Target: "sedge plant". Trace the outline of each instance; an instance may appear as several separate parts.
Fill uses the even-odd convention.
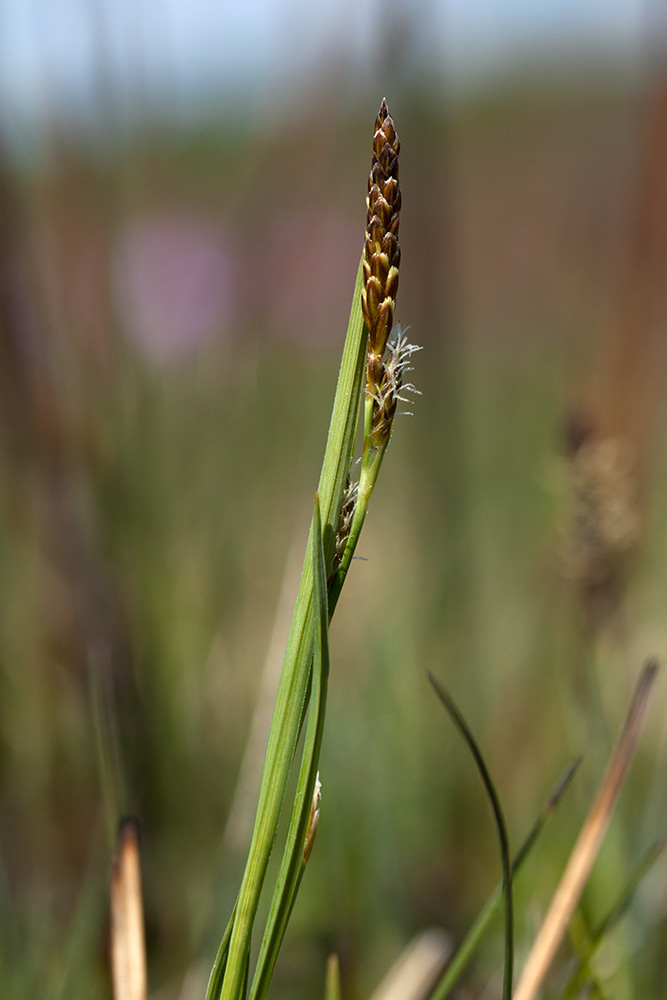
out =
[[[393,332],[400,263],[399,226],[401,199],[398,172],[400,143],[384,100],[375,123],[368,191],[366,229],[319,484],[314,499],[309,538],[270,729],[255,821],[240,888],[210,976],[205,1000],[265,1000],[299,888],[312,851],[320,817],[321,789],[318,767],[325,717],[329,671],[328,629],[350,567],[389,442],[402,392],[417,392],[406,380],[415,350],[398,328]],[[534,1000],[569,924],[578,960],[561,997],[568,1000],[597,982],[593,962],[596,949],[624,911],[638,881],[659,856],[664,840],[644,856],[608,916],[590,931],[576,907],[601,844],[636,747],[657,665],[650,662],[644,671],[622,735],[543,924],[513,993],[513,881],[577,768],[570,768],[545,806],[518,853],[512,858],[502,807],[487,764],[467,722],[444,686],[430,673],[435,692],[470,749],[493,810],[502,861],[502,880],[443,970],[429,969],[428,984],[400,1000],[444,1000],[452,994],[502,903],[506,922],[502,1000]],[[110,929],[114,1000],[146,1000],[146,968],[136,828],[124,822],[112,871]],[[110,814],[121,796],[115,747],[105,727],[101,690],[93,689],[101,772]],[[282,843],[278,870],[272,886],[266,885],[268,867],[283,813],[288,813],[287,832]],[[327,967],[324,1000],[341,1000],[339,961],[332,955]],[[353,458],[359,422],[363,430],[357,482],[352,481]],[[258,915],[261,895],[268,897],[268,913],[261,926]],[[286,801],[290,778],[295,777],[292,802]],[[392,991],[375,994],[377,1000],[396,996]]]
[[[205,1000],[262,1000],[267,990],[317,828],[320,793],[318,762],[324,722],[329,664],[328,627],[348,572],[392,431],[401,392],[415,389],[404,381],[415,349],[399,331],[392,336],[400,264],[399,223],[401,200],[398,172],[400,142],[384,99],[375,123],[368,190],[365,241],[358,272],[305,558],[271,723],[254,826],[240,890],[210,976]],[[287,833],[264,927],[256,928],[259,902],[272,852],[301,733],[305,732]],[[363,414],[363,444],[358,483],[350,482],[359,413]],[[249,968],[253,937],[260,939],[258,956],[253,969]]]
[[[416,389],[406,380],[416,348],[394,324],[400,262],[399,227],[401,196],[398,174],[399,140],[384,99],[375,122],[364,247],[358,271],[319,483],[314,499],[309,537],[269,733],[255,820],[240,888],[210,975],[205,1000],[264,1000],[315,839],[320,816],[321,790],[318,766],[324,726],[329,674],[328,628],[347,577],[393,429],[398,403]],[[610,766],[613,794],[603,782],[603,811],[596,800],[592,820],[584,826],[585,864],[577,863],[575,889],[568,889],[565,915],[550,932],[546,948],[539,937],[513,994],[513,880],[576,770],[572,767],[549,800],[518,853],[512,858],[502,809],[487,766],[467,724],[447,690],[430,674],[435,691],[470,748],[493,809],[502,860],[502,881],[428,993],[429,1000],[443,1000],[451,994],[502,903],[505,911],[505,956],[502,1000],[533,1000],[583,888],[632,754],[625,744],[637,742],[640,715],[656,668],[650,665],[640,686],[627,735]],[[141,1000],[145,995],[145,968],[139,930],[136,865],[129,865],[130,887],[118,875],[115,896],[114,1000]],[[658,849],[650,852],[607,920],[580,941],[579,962],[562,997],[573,997],[591,978],[590,959],[642,874],[657,857]],[[288,813],[287,832],[281,845],[278,871],[272,886],[265,884],[282,814]],[[332,955],[326,971],[324,1000],[341,1000],[338,960]],[[360,422],[363,440],[357,481],[352,478],[355,443]],[[268,914],[260,926],[259,905],[261,896],[268,897]],[[287,803],[287,789],[295,775],[293,798]],[[573,857],[581,856],[579,841]]]

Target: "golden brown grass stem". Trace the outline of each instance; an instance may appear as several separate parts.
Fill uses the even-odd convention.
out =
[[[113,1000],[146,1000],[147,984],[143,908],[137,823],[127,818],[120,825],[117,850],[113,860],[111,878],[111,899],[110,944]]]
[[[610,759],[604,776],[593,804],[581,830],[562,877],[524,968],[512,1000],[533,1000],[541,986],[563,937],[587,882],[610,822],[616,804],[630,767],[643,726],[650,692],[657,670],[657,662],[649,661],[642,672],[620,737]]]

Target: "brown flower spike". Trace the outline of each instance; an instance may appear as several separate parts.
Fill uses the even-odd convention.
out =
[[[400,258],[398,233],[401,198],[398,177],[398,158],[400,142],[384,98],[375,123],[372,163],[369,184],[367,219],[363,265],[364,285],[362,292],[362,310],[364,320],[369,332],[367,390],[369,396],[375,397],[382,380],[382,361],[393,322]]]
[[[399,327],[391,338],[399,273],[400,253],[398,233],[401,198],[398,179],[398,160],[400,143],[384,98],[375,125],[367,207],[367,224],[362,262],[363,280],[361,303],[364,324],[368,331],[364,417],[364,440],[358,484],[347,485],[337,535],[333,574],[329,588],[330,605],[335,603],[349,568],[391,434],[398,401],[410,402],[404,394],[419,393],[405,378],[412,369],[410,362],[418,347],[409,343]]]

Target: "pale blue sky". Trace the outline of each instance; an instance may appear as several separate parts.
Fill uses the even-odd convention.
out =
[[[449,72],[461,78],[526,59],[558,58],[559,54],[588,48],[620,54],[631,61],[639,57],[649,0],[396,0],[340,0],[316,3],[299,0],[0,0],[0,98],[7,117],[16,121],[62,108],[84,109],[94,103],[94,86],[101,53],[105,53],[116,97],[129,108],[137,85],[154,101],[183,109],[202,100],[234,100],[240,95],[270,95],[315,75],[333,54],[359,67],[374,43],[376,22],[390,10],[412,28],[412,51],[438,59]]]

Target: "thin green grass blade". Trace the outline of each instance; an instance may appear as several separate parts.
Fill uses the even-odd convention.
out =
[[[631,903],[635,892],[638,887],[660,856],[667,845],[667,838],[660,838],[649,847],[632,871],[620,894],[617,902],[604,919],[594,928],[592,936],[592,943],[597,946],[603,938],[619,921],[624,915]]]
[[[351,310],[323,463],[318,489],[323,532],[323,543],[326,570],[331,565],[336,534],[338,529],[343,493],[354,450],[359,413],[362,384],[365,372],[367,336],[361,309],[361,293],[363,285],[362,256],[357,273]]]
[[[436,693],[465,740],[473,756],[491,804],[495,820],[499,840],[503,878],[503,895],[505,906],[505,961],[503,981],[503,1000],[511,1000],[513,971],[513,920],[512,871],[507,830],[499,798],[482,754],[462,714],[452,698],[433,674],[429,673],[429,679]]]
[[[590,963],[597,949],[604,938],[620,920],[626,912],[639,885],[658,859],[667,845],[667,839],[663,838],[653,843],[643,855],[632,871],[619,896],[617,901],[601,922],[593,929],[588,940],[581,949],[577,965],[562,995],[560,1000],[574,1000],[590,979]]]
[[[89,666],[89,693],[101,790],[102,794],[107,841],[110,849],[114,850],[119,819],[125,812],[124,805],[127,801],[126,786],[119,744],[110,678],[104,664],[91,655]]]
[[[220,995],[225,971],[227,964],[227,960],[232,929],[235,917],[237,904],[235,904],[216,956],[216,958],[209,979],[206,995],[206,1000]]]
[[[522,865],[555,809],[574,777],[584,757],[579,756],[570,764],[558,782],[549,798],[540,812],[528,835],[515,856],[512,863],[512,874],[513,878]],[[503,890],[501,885],[499,891]]]
[[[208,991],[207,1000],[237,1000],[241,995],[243,976],[250,950],[253,925],[297,743],[310,679],[313,650],[313,548],[311,530],[275,704],[261,784],[256,819],[232,928],[227,966],[220,991]],[[362,268],[360,263],[318,490],[322,525],[322,542],[326,570],[331,566],[345,483],[354,447],[366,353],[366,334],[361,309]]]
[[[317,773],[324,723],[329,669],[327,592],[318,497],[316,495],[312,522],[314,609],[313,627],[314,651],[309,713],[300,771],[291,819],[280,869],[250,991],[250,1000],[263,1000],[266,994],[298,890],[304,865],[303,857]]]
[[[440,980],[430,995],[430,1000],[447,1000],[489,928],[501,904],[503,896],[502,881],[491,894],[475,921],[455,952]],[[539,814],[529,833],[514,857],[512,864],[512,875],[514,879],[549,820],[564,793],[569,786],[581,762],[581,758],[577,758],[568,768]]]
[[[585,916],[580,907],[573,915],[568,927],[568,936],[578,963],[577,967],[582,981],[586,985],[588,996],[594,996],[598,987],[598,979],[589,963],[594,951],[590,948],[591,934],[591,929]]]
[[[89,996],[90,984],[93,979],[97,956],[96,951],[107,916],[107,896],[106,887],[99,877],[101,858],[97,842],[91,853],[89,868],[80,891],[64,947],[60,951],[61,964],[56,975],[56,982],[47,993],[55,1000],[77,1000]]]

